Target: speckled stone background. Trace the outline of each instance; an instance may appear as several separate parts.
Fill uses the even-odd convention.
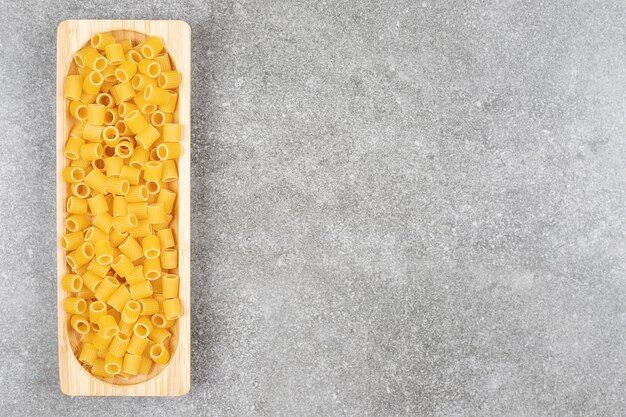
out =
[[[626,415],[626,5],[622,0],[594,1],[243,1],[84,1],[42,2],[1,0],[0,29],[0,187],[0,305],[0,403],[3,416],[620,416]],[[192,391],[182,398],[73,398],[62,395],[58,386],[56,343],[54,203],[54,98],[56,25],[66,18],[123,18],[184,19],[191,25],[193,40],[193,285]]]

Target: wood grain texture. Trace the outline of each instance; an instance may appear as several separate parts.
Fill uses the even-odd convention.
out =
[[[178,231],[180,290],[180,297],[184,313],[173,330],[172,358],[164,367],[155,367],[150,375],[126,380],[119,378],[103,380],[92,375],[79,363],[75,355],[79,343],[68,329],[68,317],[62,307],[63,299],[68,295],[61,286],[61,279],[67,270],[63,252],[59,246],[57,253],[57,275],[58,343],[60,386],[63,393],[71,395],[124,396],[173,396],[184,395],[190,390],[190,320],[191,316],[190,301],[190,119],[191,55],[191,32],[188,24],[182,21],[98,20],[66,20],[59,25],[57,35],[57,75],[56,98],[57,129],[56,133],[57,175],[57,243],[64,232],[64,214],[67,188],[61,177],[61,172],[67,162],[63,154],[64,145],[72,125],[63,96],[64,77],[75,70],[72,63],[73,54],[88,42],[94,32],[112,32],[117,39],[128,38],[142,40],[147,35],[161,36],[175,66],[182,74],[182,82],[179,88],[178,111],[178,121],[182,126],[183,154],[179,160],[178,202],[171,227]]]

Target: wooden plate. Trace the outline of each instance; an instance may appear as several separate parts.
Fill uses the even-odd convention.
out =
[[[94,32],[111,32],[116,39],[130,38],[140,41],[152,35],[161,37],[176,69],[182,73],[182,82],[179,88],[178,109],[174,116],[182,126],[182,136],[183,154],[179,160],[178,196],[171,227],[177,232],[179,261],[180,293],[183,315],[172,329],[171,360],[166,366],[155,366],[149,376],[139,375],[129,379],[117,378],[103,379],[93,376],[79,362],[76,356],[79,344],[76,334],[68,326],[69,315],[62,309],[63,299],[69,295],[61,286],[61,278],[67,272],[63,249],[57,248],[57,274],[58,344],[60,385],[62,392],[68,395],[133,396],[172,396],[185,395],[190,389],[190,174],[190,140],[191,32],[188,24],[182,21],[102,20],[66,20],[59,25],[57,35],[57,75],[56,98],[57,129],[56,133],[57,187],[57,245],[64,231],[64,217],[67,188],[61,177],[61,172],[68,162],[63,154],[64,146],[73,123],[67,111],[67,103],[63,96],[63,85],[66,74],[77,71],[71,57],[88,42]]]

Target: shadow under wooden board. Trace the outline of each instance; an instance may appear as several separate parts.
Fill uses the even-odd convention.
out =
[[[63,309],[63,301],[69,294],[61,286],[61,279],[68,269],[63,252],[59,246],[57,253],[57,277],[58,343],[60,386],[62,392],[69,395],[118,396],[175,396],[184,395],[189,391],[191,382],[190,355],[190,314],[190,144],[191,31],[187,23],[180,21],[106,20],[68,20],[60,23],[57,34],[57,69],[56,102],[57,128],[56,132],[57,184],[57,244],[64,231],[65,204],[68,191],[60,173],[68,162],[63,153],[64,146],[73,123],[68,113],[66,101],[63,96],[63,85],[66,75],[76,71],[72,58],[79,49],[87,44],[94,32],[110,32],[118,40],[129,38],[140,42],[148,36],[157,36],[161,37],[176,69],[182,73],[182,81],[179,87],[178,107],[173,120],[181,124],[183,153],[178,162],[179,177],[177,202],[173,212],[174,217],[170,227],[176,232],[178,239],[178,268],[174,272],[180,275],[179,297],[182,305],[182,316],[172,329],[171,358],[166,365],[154,367],[149,375],[140,375],[126,379],[119,377],[104,379],[94,376],[78,362],[76,355],[79,345],[77,336],[69,328],[69,315]]]

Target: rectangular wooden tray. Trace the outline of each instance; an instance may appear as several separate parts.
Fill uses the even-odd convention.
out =
[[[160,36],[177,69],[182,73],[182,82],[179,88],[178,111],[178,120],[182,127],[183,154],[179,160],[178,211],[171,226],[178,231],[180,289],[180,297],[184,313],[173,330],[174,338],[178,332],[178,343],[168,365],[148,376],[139,376],[129,384],[119,385],[92,376],[78,361],[73,350],[75,346],[68,331],[68,314],[62,309],[63,299],[68,295],[61,286],[61,278],[66,272],[66,265],[62,249],[57,249],[57,273],[58,343],[60,386],[62,392],[69,395],[124,396],[175,396],[184,395],[190,390],[190,320],[191,316],[190,277],[190,114],[191,62],[191,33],[189,25],[182,21],[108,20],[67,20],[59,24],[57,35],[57,70],[56,103],[57,127],[56,133],[57,181],[57,246],[64,229],[64,213],[66,197],[66,186],[61,177],[61,172],[66,163],[63,150],[71,125],[63,93],[63,83],[71,64],[73,54],[88,42],[94,32],[113,32],[114,37],[122,38],[149,35]]]

